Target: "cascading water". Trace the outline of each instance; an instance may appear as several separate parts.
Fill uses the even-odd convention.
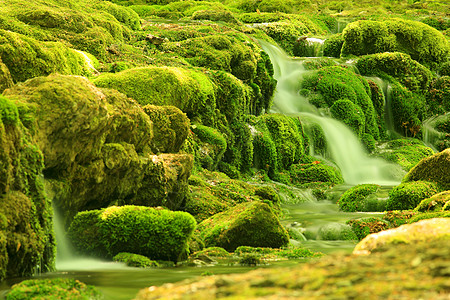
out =
[[[262,48],[269,54],[274,68],[274,76],[278,82],[273,104],[272,111],[288,115],[295,115],[299,116],[304,120],[309,120],[321,126],[324,132],[328,147],[327,152],[333,162],[335,162],[341,171],[345,182],[353,185],[365,183],[373,183],[383,185],[397,185],[403,175],[397,166],[380,159],[369,157],[365,151],[361,143],[350,129],[342,123],[336,120],[320,115],[319,111],[298,93],[303,75],[307,72],[303,66],[302,60],[288,57],[280,48],[265,42],[261,41]]]

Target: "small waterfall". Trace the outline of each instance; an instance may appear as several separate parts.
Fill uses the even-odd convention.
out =
[[[403,174],[399,174],[400,171],[398,167],[381,159],[372,158],[367,155],[362,145],[352,131],[342,123],[336,120],[320,115],[317,109],[298,93],[300,87],[302,75],[306,72],[301,60],[290,58],[280,49],[275,46],[265,42],[261,42],[262,47],[269,55],[274,66],[274,76],[278,81],[277,87],[274,98],[274,104],[271,111],[288,115],[296,115],[314,122],[321,126],[325,134],[328,147],[328,154],[331,158],[339,167],[343,175],[345,182],[349,184],[374,183],[384,185],[394,185],[398,184]]]
[[[434,116],[428,119],[423,122],[423,142],[435,152],[440,152],[436,148],[435,146],[437,142],[445,136],[445,133],[437,130],[435,128],[436,123],[442,120],[442,119],[446,119],[450,113],[447,113],[443,115]]]

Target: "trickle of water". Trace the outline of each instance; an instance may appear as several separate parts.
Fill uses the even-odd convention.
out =
[[[278,82],[274,97],[272,112],[280,113],[288,115],[296,115],[303,119],[307,119],[316,123],[322,127],[327,141],[327,153],[333,162],[335,162],[340,169],[346,183],[351,184],[374,183],[382,185],[395,185],[399,183],[403,174],[399,167],[380,159],[369,157],[362,145],[350,128],[338,121],[328,117],[320,115],[316,107],[310,104],[307,99],[299,94],[302,77],[307,72],[303,66],[302,61],[297,59],[288,57],[280,48],[265,42],[261,41],[261,45],[270,57],[274,68],[274,77]]]

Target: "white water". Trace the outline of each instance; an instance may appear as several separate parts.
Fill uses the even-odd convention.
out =
[[[387,162],[381,159],[369,157],[363,146],[351,130],[341,122],[325,116],[321,115],[319,111],[298,93],[303,75],[307,72],[302,64],[302,60],[288,57],[281,49],[273,45],[261,41],[262,47],[270,56],[274,69],[274,76],[278,83],[274,98],[274,104],[271,111],[288,115],[297,115],[303,120],[309,120],[316,123],[322,127],[326,138],[328,147],[327,152],[331,159],[340,168],[345,182],[353,185],[365,183],[373,183],[383,185],[397,185],[400,181],[403,174],[396,165]]]

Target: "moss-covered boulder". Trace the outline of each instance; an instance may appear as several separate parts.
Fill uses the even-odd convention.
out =
[[[422,160],[413,168],[407,173],[403,180],[405,182],[409,182],[418,181],[422,180],[436,183],[442,190],[446,190],[450,189],[450,176],[448,176],[448,170],[450,170],[450,148],[435,154]]]
[[[159,266],[158,262],[152,260],[147,257],[142,255],[124,252],[120,252],[122,253],[119,253],[113,257],[113,261],[125,263],[128,266],[133,267],[144,268],[157,267]]]
[[[147,105],[143,107],[143,109],[153,123],[153,135],[152,151],[155,153],[174,153],[179,152],[188,135],[190,122],[186,115],[179,109],[173,106],[161,106]]]
[[[369,197],[375,194],[380,190],[380,186],[375,184],[362,184],[351,188],[346,191],[341,197],[338,201],[338,203],[340,210],[345,211],[351,212],[358,211],[369,211],[366,209],[370,207],[369,201]],[[384,211],[384,209],[380,209],[379,211]],[[378,201],[375,197],[374,201]]]
[[[74,279],[62,278],[58,278],[54,279],[32,279],[26,280],[12,286],[12,288],[6,295],[6,300],[27,299],[79,299],[100,300],[104,298],[101,292],[93,286],[84,283]]]
[[[376,21],[362,20],[351,23],[347,25],[343,32],[344,43],[342,49],[342,55],[348,55],[352,54],[358,56],[383,52],[393,52],[397,51],[409,54],[412,58],[420,63],[435,67],[439,64],[447,60],[448,51],[448,43],[443,34],[434,28],[420,22],[413,21],[402,19],[389,19],[384,21]]]
[[[14,83],[10,72],[8,68],[1,60],[1,57],[0,59],[0,92],[2,92],[7,88],[11,87]]]
[[[359,106],[351,101],[347,99],[340,99],[333,103],[333,104],[330,108],[331,113],[334,118],[341,121],[352,129],[355,134],[360,138],[361,138],[365,130],[365,119],[364,114]]]
[[[434,219],[424,220],[411,224],[406,224],[396,228],[379,233],[372,234],[363,239],[360,243],[357,244],[353,252],[355,254],[367,254],[381,247],[386,247],[390,245],[405,244],[411,245],[420,242],[426,242],[430,243],[434,240],[443,240],[448,242],[450,239],[450,219],[446,218],[436,218]]]
[[[403,210],[414,209],[421,201],[434,195],[438,193],[439,189],[436,183],[424,181],[413,181],[409,182],[405,182],[394,188],[389,192],[389,199],[387,200],[386,207],[387,210]]]
[[[437,211],[450,210],[450,205],[446,203],[450,203],[450,191],[445,191],[440,193],[436,194],[429,198],[422,200],[419,204],[415,209],[415,211],[424,212],[432,212]]]
[[[26,118],[22,118],[15,103],[4,96],[0,96],[0,281],[6,276],[11,277],[28,276],[34,274],[36,267],[45,272],[53,269],[55,245],[52,222],[52,207],[44,192],[42,177],[42,172],[44,168],[44,161],[43,156],[37,145],[32,139],[28,130],[23,126],[22,121],[26,122]]]
[[[390,228],[390,223],[382,218],[374,217],[355,219],[347,221],[347,225],[351,226],[352,230],[358,239],[361,240],[367,236],[367,235],[375,233],[386,230]]]
[[[212,217],[205,220],[198,225],[196,234],[203,239],[207,247],[216,246],[221,247],[229,251],[233,251],[239,246],[268,247],[278,248],[288,244],[289,237],[287,232],[280,223],[277,216],[269,205],[258,201],[240,204],[224,212],[217,214]]]
[[[364,113],[360,116],[364,120],[364,124],[361,124],[361,120],[356,116],[350,116],[342,115],[341,111],[336,105],[333,110],[340,119],[347,119],[345,120],[359,131],[359,127],[364,126],[363,132],[371,135],[376,139],[380,138],[375,109],[371,99],[371,90],[367,81],[362,77],[355,74],[351,69],[340,66],[329,66],[320,69],[307,75],[302,82],[302,93],[306,93],[307,97],[311,103],[319,107],[332,107],[336,101],[345,99],[350,101],[357,106],[359,106],[359,114]],[[348,102],[342,102],[342,104],[348,106]]]
[[[434,154],[434,151],[430,148],[424,145],[422,141],[415,139],[398,139],[390,141],[381,144],[376,150],[374,154],[384,159],[395,163],[399,165],[406,171],[408,171],[419,163],[421,160]]]
[[[153,124],[150,118],[135,101],[113,90],[100,90],[83,77],[55,75],[47,77],[37,77],[4,92],[19,106],[19,113],[24,120],[24,124],[29,128],[43,153],[45,161],[44,174],[47,180],[47,192],[66,213],[69,218],[79,211],[104,207],[114,203],[142,205],[163,205],[174,209],[180,205],[187,193],[187,179],[193,166],[192,156],[185,154],[162,154],[156,155],[151,151],[162,146],[159,139],[154,145]],[[181,126],[175,135],[179,135],[179,144],[186,128]],[[180,123],[187,123],[186,117],[180,116]]]
[[[301,163],[292,165],[289,170],[289,175],[292,183],[296,185],[300,185],[308,183],[319,182],[323,182],[332,185],[343,183],[343,178],[341,172],[335,167],[327,165],[319,161],[314,161],[314,162],[306,164]]]
[[[344,39],[341,32],[337,34],[333,35],[328,38],[324,41],[323,51],[323,55],[327,57],[334,57],[339,58],[341,53],[342,46],[344,42]]]
[[[450,101],[448,101],[450,94],[450,73],[449,75],[440,77],[433,80],[429,86],[429,89],[426,95],[427,110],[429,115],[443,114],[446,112],[450,111]]]
[[[154,260],[167,260],[175,262],[187,256],[188,244],[196,225],[194,218],[190,214],[183,212],[174,212],[164,209],[139,206],[112,206],[105,209],[80,212],[74,219],[69,228],[68,234],[76,250],[81,253],[100,257],[111,258],[122,252],[128,252],[142,255]]]

